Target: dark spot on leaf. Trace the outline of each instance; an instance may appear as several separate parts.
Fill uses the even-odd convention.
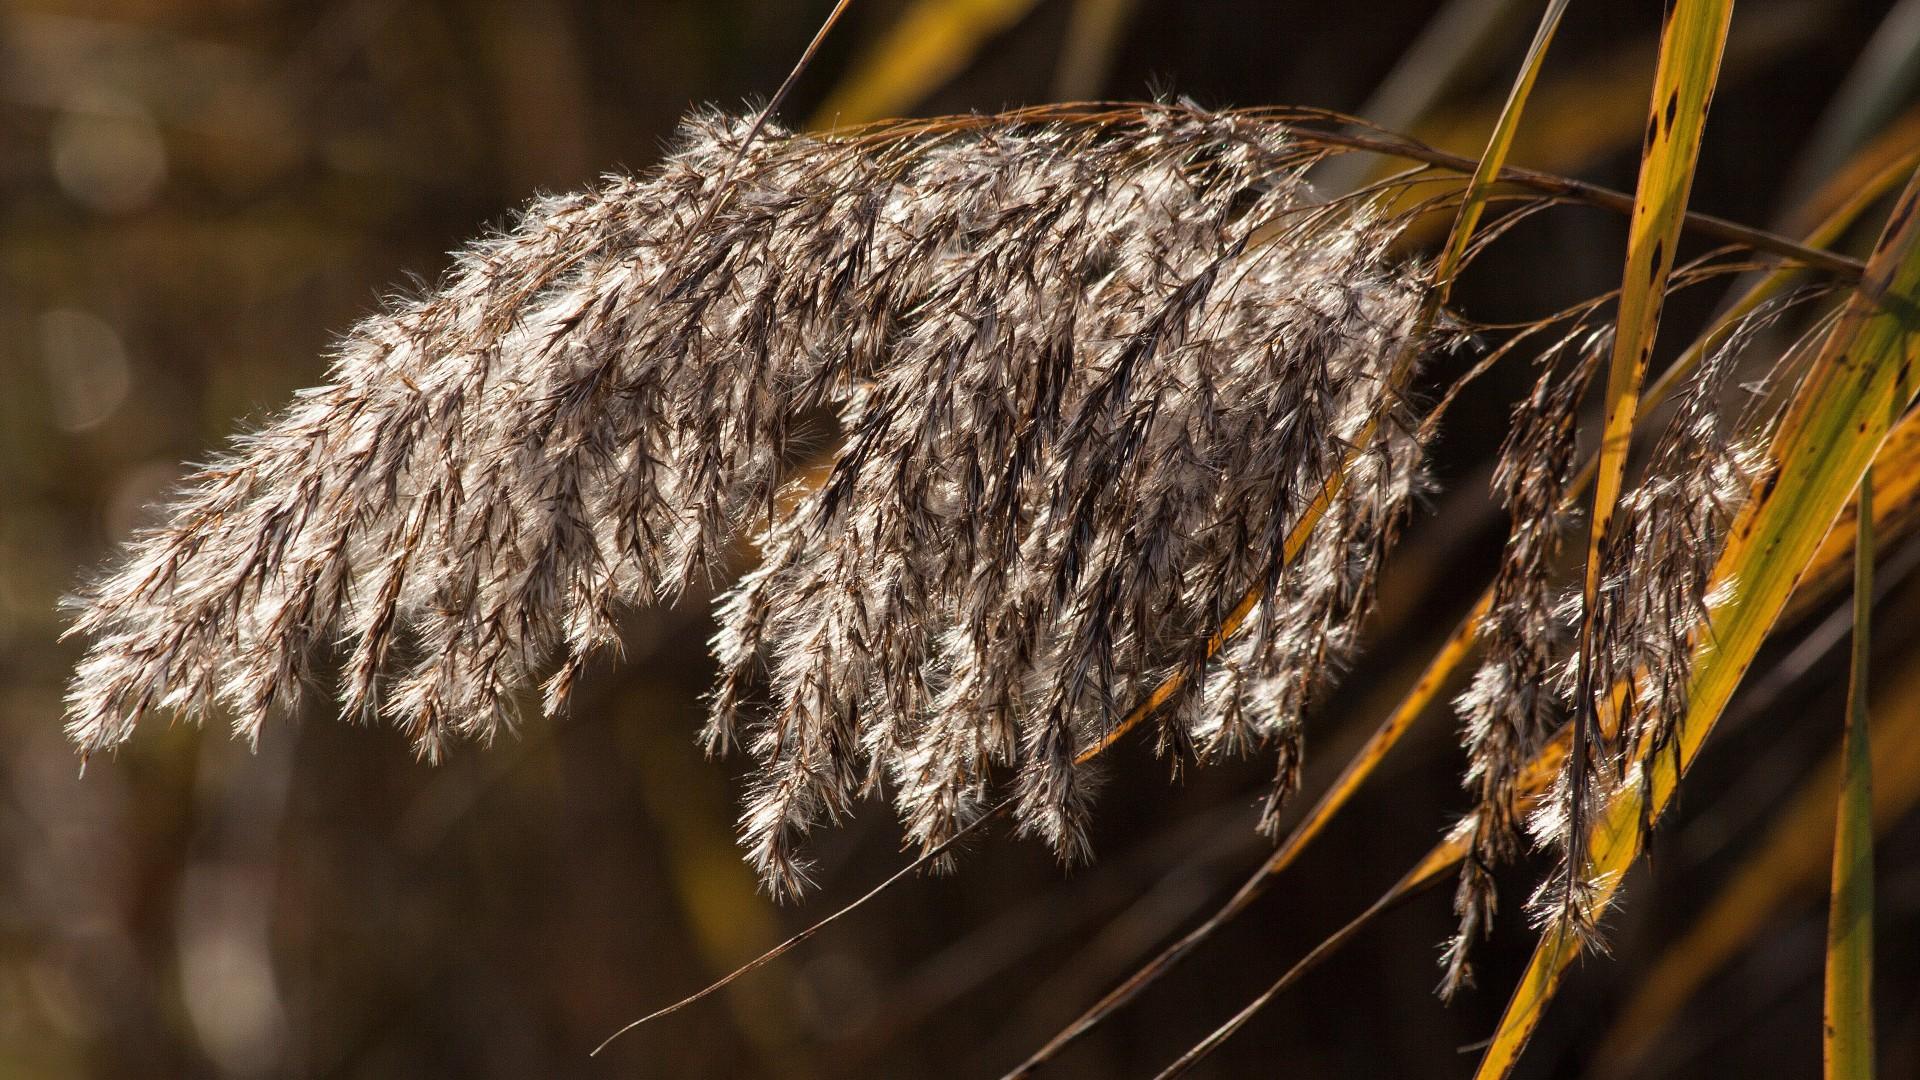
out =
[[[1903,198],[1892,214],[1884,230],[1885,235],[1890,236],[1898,233],[1904,226],[1912,214],[1914,208],[1915,200],[1910,197]]]

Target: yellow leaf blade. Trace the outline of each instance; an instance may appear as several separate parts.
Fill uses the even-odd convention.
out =
[[[1629,1076],[1701,987],[1735,955],[1755,941],[1779,911],[1810,890],[1830,871],[1834,808],[1840,791],[1841,759],[1836,750],[1800,788],[1770,826],[1766,836],[1724,881],[1715,897],[1637,984],[1631,1001],[1601,1043],[1603,1057],[1596,1060],[1594,1073],[1603,1076]],[[1875,777],[1873,796],[1875,829],[1881,833],[1920,804],[1920,679],[1920,666],[1897,672],[1890,685],[1874,695],[1872,746]],[[1911,505],[1920,482],[1920,414],[1907,415],[1874,463],[1873,519],[1877,546],[1910,533],[1913,523]],[[1836,525],[1814,561],[1818,570],[1830,563],[1846,567],[1854,544],[1855,523],[1845,520]],[[1825,574],[1810,574],[1797,589],[1794,607],[1809,607],[1811,599],[1828,591]]]
[[[1484,594],[1459,627],[1449,637],[1408,693],[1262,870],[1263,875],[1279,874],[1343,807],[1406,730],[1426,708],[1472,649],[1476,628],[1491,602],[1491,592]],[[1545,55],[1566,9],[1568,0],[1552,0],[1543,14],[1485,150],[1468,183],[1445,246],[1435,266],[1428,318],[1444,304],[1509,153],[1522,115],[1544,61]]]
[[[1579,703],[1575,711],[1571,767],[1572,789],[1581,792],[1599,687],[1593,684],[1593,658],[1603,549],[1624,482],[1631,435],[1638,414],[1642,386],[1654,346],[1706,120],[1731,21],[1732,0],[1683,0],[1669,9],[1662,39],[1628,240],[1614,344],[1605,391],[1602,435],[1593,491],[1579,645]],[[1575,794],[1569,874],[1577,871],[1583,829],[1580,796]]]

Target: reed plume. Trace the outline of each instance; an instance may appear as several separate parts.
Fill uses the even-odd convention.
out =
[[[294,705],[337,646],[343,713],[387,717],[435,759],[453,737],[488,737],[515,722],[537,684],[541,713],[558,713],[588,658],[616,647],[623,610],[666,601],[723,574],[734,541],[750,537],[762,560],[719,600],[709,746],[744,744],[761,766],[741,832],[769,886],[789,894],[805,883],[798,841],[872,789],[890,790],[913,840],[934,845],[981,811],[996,769],[1011,774],[1021,825],[1070,858],[1082,852],[1091,781],[1077,759],[1131,702],[1172,670],[1190,674],[1162,732],[1169,744],[1219,754],[1277,742],[1283,790],[1297,769],[1301,708],[1351,642],[1380,556],[1421,482],[1421,450],[1394,360],[1424,351],[1420,277],[1388,255],[1398,226],[1360,201],[1322,201],[1299,176],[1312,158],[1275,119],[1167,105],[1098,113],[975,117],[810,138],[711,114],[688,119],[669,158],[652,173],[533,203],[506,232],[463,251],[441,285],[363,322],[340,345],[330,379],[200,471],[110,573],[81,593],[74,630],[93,639],[69,692],[69,732],[88,752],[120,744],[156,708],[199,718],[224,708],[243,737]],[[812,419],[838,423],[832,469],[816,488],[791,481]],[[1204,644],[1239,596],[1257,585],[1263,594],[1244,633],[1217,657]],[[1337,473],[1347,480],[1299,558],[1287,559],[1285,538]]]
[[[1596,820],[1605,800],[1624,784],[1648,785],[1653,761],[1672,750],[1689,702],[1688,686],[1700,633],[1711,632],[1713,610],[1725,600],[1710,589],[1712,574],[1735,516],[1768,468],[1763,437],[1777,419],[1757,392],[1771,380],[1764,376],[1740,391],[1757,397],[1745,407],[1727,399],[1727,384],[1744,347],[1780,314],[1771,305],[1736,323],[1725,345],[1707,354],[1686,384],[1669,421],[1653,445],[1641,484],[1624,496],[1601,553],[1601,587],[1596,597],[1598,638],[1588,687],[1577,685],[1578,665],[1564,661],[1559,670],[1559,696],[1569,709],[1589,702],[1600,718],[1590,744],[1572,749],[1586,758],[1585,770],[1564,769],[1528,824],[1535,838],[1560,853],[1560,870],[1540,886],[1529,904],[1537,922],[1557,922],[1593,945],[1600,943],[1586,875],[1586,834],[1580,823]],[[1582,597],[1570,592],[1561,605],[1560,622],[1579,626]],[[1639,765],[1628,768],[1638,749]]]
[[[1491,930],[1496,905],[1494,869],[1518,855],[1523,835],[1557,854],[1559,865],[1529,899],[1534,920],[1578,934],[1585,945],[1602,945],[1586,866],[1585,827],[1620,785],[1649,783],[1650,762],[1670,749],[1688,705],[1687,691],[1698,641],[1721,598],[1709,591],[1710,579],[1734,518],[1766,471],[1765,438],[1777,420],[1763,392],[1796,355],[1739,389],[1752,398],[1743,409],[1727,398],[1730,377],[1753,339],[1803,298],[1790,296],[1733,321],[1720,347],[1707,352],[1679,386],[1678,400],[1636,486],[1627,492],[1604,539],[1597,607],[1598,646],[1587,686],[1580,684],[1575,642],[1585,599],[1556,563],[1572,515],[1568,513],[1578,406],[1612,344],[1611,327],[1569,332],[1542,353],[1540,375],[1529,397],[1517,405],[1493,483],[1510,516],[1510,533],[1479,635],[1485,655],[1468,689],[1456,699],[1469,759],[1466,781],[1475,805],[1459,826],[1470,838],[1472,857],[1464,860],[1453,904],[1460,926],[1443,951],[1441,993],[1449,997],[1471,981],[1471,945]],[[1601,718],[1590,744],[1572,746],[1545,794],[1530,800],[1521,794],[1526,770],[1557,727],[1584,704]],[[1635,748],[1646,749],[1638,767],[1626,767]]]
[[[1494,489],[1510,516],[1509,536],[1493,583],[1490,606],[1478,629],[1485,657],[1457,702],[1469,761],[1465,781],[1475,804],[1463,825],[1471,831],[1472,857],[1464,861],[1454,904],[1461,926],[1443,954],[1443,994],[1450,995],[1472,978],[1468,958],[1472,943],[1490,930],[1496,905],[1493,869],[1516,854],[1520,833],[1520,783],[1525,766],[1554,727],[1563,706],[1553,689],[1552,673],[1565,659],[1571,628],[1557,607],[1553,576],[1566,524],[1560,512],[1566,500],[1576,448],[1577,410],[1613,340],[1609,329],[1569,333],[1542,354],[1533,391],[1513,409],[1513,424],[1502,447],[1493,478]]]

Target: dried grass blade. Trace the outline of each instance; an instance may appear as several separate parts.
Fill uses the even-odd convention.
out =
[[[1644,747],[1633,748],[1628,774],[1644,766],[1647,784],[1627,784],[1607,803],[1588,837],[1588,878],[1596,882],[1590,915],[1604,909],[1639,851],[1644,821],[1656,819],[1673,795],[1679,776],[1694,759],[1827,533],[1848,502],[1899,414],[1910,404],[1919,385],[1913,364],[1920,359],[1920,257],[1919,174],[1900,197],[1859,287],[1854,291],[1784,420],[1769,453],[1774,469],[1743,511],[1711,578],[1728,598],[1715,614],[1711,637],[1698,646],[1689,694],[1690,710],[1671,752],[1647,758]],[[1577,950],[1563,926],[1545,932],[1476,1073],[1483,1080],[1509,1075]]]
[[[1873,772],[1867,703],[1875,541],[1873,522],[1873,473],[1870,468],[1859,483],[1854,589],[1851,667],[1842,750],[1842,783],[1836,811],[1824,989],[1823,1061],[1826,1080],[1869,1080],[1874,1074],[1874,1040],[1872,1006],[1874,894]]]
[[[1434,272],[1438,302],[1444,304],[1467,252],[1475,230],[1507,160],[1527,101],[1537,80],[1548,47],[1566,9],[1568,0],[1552,0],[1542,17],[1505,104],[1495,124],[1487,146],[1472,174],[1454,223]]]
[[[1780,256],[1847,279],[1857,278],[1862,271],[1861,263],[1847,256],[1806,246],[1774,232],[1749,226],[1710,214],[1689,210],[1682,212],[1683,228],[1698,235]],[[1376,130],[1361,132],[1301,129],[1297,134],[1303,142],[1365,151],[1422,163],[1470,176],[1476,167],[1475,159],[1441,150],[1408,136]],[[1550,172],[1510,165],[1501,171],[1498,179],[1539,193],[1556,196],[1621,213],[1632,213],[1635,203],[1634,198],[1616,190]],[[1349,117],[1328,114],[1312,117],[1320,121],[1355,122]]]
[[[777,113],[801,75],[810,66],[820,47],[846,13],[853,0],[838,0],[805,48],[795,65],[757,116],[752,127],[742,143],[733,163],[735,168],[772,116]]]

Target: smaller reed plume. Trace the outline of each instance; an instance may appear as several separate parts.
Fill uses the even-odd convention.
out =
[[[1685,384],[1672,415],[1654,444],[1640,484],[1624,495],[1602,545],[1600,588],[1596,596],[1596,644],[1587,688],[1577,685],[1579,666],[1569,660],[1559,671],[1561,697],[1568,702],[1591,701],[1596,721],[1589,744],[1571,748],[1586,759],[1584,770],[1564,769],[1528,823],[1536,839],[1559,852],[1562,866],[1539,887],[1530,904],[1536,921],[1557,923],[1598,945],[1593,882],[1585,877],[1587,835],[1580,824],[1597,821],[1603,804],[1622,784],[1650,784],[1648,772],[1660,753],[1679,752],[1675,738],[1686,715],[1694,655],[1723,597],[1710,594],[1711,577],[1736,514],[1768,467],[1762,436],[1775,419],[1760,408],[1729,409],[1724,391],[1737,359],[1756,333],[1777,318],[1780,309],[1769,306],[1738,322],[1727,343],[1707,354]],[[1571,593],[1561,606],[1561,622],[1578,626],[1584,597]]]
[[[1215,754],[1277,744],[1282,792],[1294,783],[1304,706],[1350,648],[1382,555],[1422,482],[1422,448],[1395,377],[1397,358],[1424,352],[1420,279],[1387,255],[1398,226],[1359,201],[1322,201],[1299,176],[1316,155],[1274,117],[1158,105],[1098,111],[1064,109],[891,125],[819,138],[765,130],[716,114],[691,117],[659,169],[533,204],[508,231],[464,250],[441,285],[363,322],[341,343],[330,378],[194,476],[152,531],[79,597],[74,631],[92,639],[69,692],[69,733],[89,752],[118,745],[150,711],[229,716],[243,737],[293,705],[337,653],[343,713],[387,717],[436,758],[452,737],[490,737],[530,706],[558,713],[589,657],[616,648],[623,614],[722,575],[735,539],[750,535],[763,557],[719,602],[709,746],[744,745],[760,764],[742,835],[769,887],[790,894],[805,884],[800,840],[870,791],[889,791],[914,841],[935,845],[982,812],[997,777],[1011,782],[1020,823],[1069,858],[1082,852],[1092,784],[1080,759],[1126,709],[1174,671],[1187,676],[1161,727],[1167,744]],[[792,481],[808,423],[835,420],[839,442],[823,484]],[[1248,625],[1216,656],[1206,644],[1241,596],[1259,591]],[[1286,539],[1336,476],[1346,481],[1296,558]]]
[[[1465,779],[1475,805],[1463,824],[1471,830],[1472,856],[1464,861],[1454,904],[1461,928],[1444,953],[1442,993],[1450,995],[1470,980],[1468,957],[1473,942],[1490,930],[1495,907],[1494,867],[1511,860],[1518,848],[1522,780],[1527,764],[1552,729],[1561,706],[1550,679],[1570,640],[1569,627],[1556,609],[1553,575],[1564,532],[1560,511],[1567,498],[1577,440],[1577,410],[1613,340],[1609,330],[1567,334],[1543,354],[1533,392],[1514,407],[1513,425],[1502,447],[1492,482],[1512,522],[1488,606],[1477,632],[1485,656],[1468,689],[1455,702],[1463,720],[1468,767]]]
[[[1547,350],[1533,394],[1519,405],[1494,477],[1513,522],[1487,614],[1479,626],[1485,659],[1455,705],[1464,722],[1474,808],[1460,824],[1472,843],[1454,900],[1460,927],[1443,952],[1441,993],[1449,996],[1471,980],[1470,946],[1490,931],[1495,905],[1494,869],[1519,853],[1523,821],[1534,842],[1556,852],[1560,865],[1536,890],[1528,906],[1536,922],[1576,934],[1585,945],[1600,945],[1595,881],[1588,876],[1585,823],[1596,821],[1605,801],[1624,784],[1646,784],[1656,755],[1670,751],[1687,710],[1692,663],[1721,598],[1709,593],[1710,578],[1735,517],[1766,470],[1765,438],[1778,418],[1762,405],[1729,410],[1726,387],[1738,360],[1757,334],[1805,297],[1789,297],[1736,320],[1720,347],[1705,353],[1679,386],[1677,402],[1635,485],[1625,493],[1602,544],[1594,658],[1584,686],[1575,640],[1584,615],[1582,592],[1564,581],[1556,559],[1568,525],[1577,410],[1612,342],[1610,330],[1569,333]],[[1567,742],[1564,758],[1549,754],[1554,729],[1584,705],[1594,711],[1593,737],[1583,746]],[[1742,389],[1757,394],[1773,376]]]

